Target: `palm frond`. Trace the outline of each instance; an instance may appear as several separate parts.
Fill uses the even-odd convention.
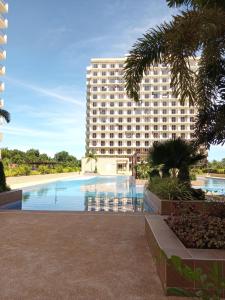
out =
[[[143,77],[143,73],[154,63],[159,63],[165,51],[165,37],[166,27],[169,25],[165,23],[163,25],[159,26],[155,29],[152,29],[148,32],[141,38],[135,43],[127,58],[125,65],[125,76],[124,76],[126,84],[126,88],[128,96],[136,101],[140,100],[139,99],[139,85]]]
[[[10,113],[8,111],[1,109],[0,110],[0,115],[8,124],[10,121]]]

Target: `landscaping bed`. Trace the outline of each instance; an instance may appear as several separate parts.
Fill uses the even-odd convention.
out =
[[[196,273],[200,268],[205,274],[209,274],[215,263],[222,271],[222,277],[225,278],[225,250],[221,249],[220,250],[210,249],[195,249],[186,247],[169,227],[162,216],[150,215],[145,218],[145,225],[146,237],[152,254],[155,259],[158,274],[160,278],[163,287],[166,294],[172,294],[167,291],[172,288],[181,288],[190,291],[195,291],[199,289],[199,283],[196,279],[192,280],[188,280],[181,276],[177,270],[169,263],[169,259],[173,256],[178,256],[184,264]],[[223,290],[223,296],[225,296],[225,290]]]

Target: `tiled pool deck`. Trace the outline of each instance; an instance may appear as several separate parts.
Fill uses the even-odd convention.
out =
[[[77,213],[19,212],[0,212],[0,236],[1,240],[0,255],[1,284],[0,293],[0,299],[8,300],[21,299],[25,300],[39,299],[43,300],[52,299],[77,299],[94,300],[103,299],[145,300],[182,299],[175,297],[165,297],[149,250],[145,236],[143,214],[109,214]]]

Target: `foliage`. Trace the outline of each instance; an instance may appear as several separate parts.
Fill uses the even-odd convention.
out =
[[[2,117],[8,124],[10,121],[10,113],[7,111],[3,109],[0,109],[0,117]]]
[[[179,182],[177,178],[172,178],[168,177],[164,178],[156,177],[152,177],[154,178],[151,178],[148,185],[148,189],[162,199],[173,200],[177,200],[182,201],[187,200],[195,200],[204,199],[204,194],[200,197],[197,195],[195,190],[190,188],[186,184]]]
[[[207,157],[205,155],[198,153],[198,149],[197,145],[193,142],[188,142],[178,138],[177,139],[160,142],[155,142],[149,152],[149,163],[153,166],[163,165],[162,171],[163,177],[170,176],[170,170],[178,169],[178,178],[181,182],[185,182],[190,183],[189,167],[194,164]]]
[[[150,175],[150,174],[152,170],[149,163],[143,161],[143,162],[138,163],[135,167],[136,169],[136,177],[139,179],[149,179]]]
[[[12,176],[33,175],[46,174],[68,172],[75,172],[80,171],[80,161],[73,156],[68,154],[68,152],[64,151],[55,154],[54,158],[49,157],[46,153],[40,154],[39,150],[31,149],[25,152],[16,149],[12,150],[6,149],[2,149],[2,153],[3,163],[5,167],[5,172],[6,176]]]
[[[200,212],[193,207],[187,207],[179,209],[172,215],[166,219],[169,226],[175,233],[187,248],[215,249],[225,249],[224,230],[225,232],[225,204],[220,204],[216,205],[207,203],[205,210]]]
[[[223,291],[225,288],[225,280],[223,276],[223,271],[221,265],[218,263],[213,263],[212,266],[206,274],[201,268],[196,268],[194,269],[188,266],[182,261],[180,257],[174,256],[168,259],[168,263],[185,279],[192,282],[196,282],[196,286],[198,286],[198,288],[195,292],[179,288],[169,288],[167,291],[174,294],[178,296],[185,296],[193,298],[191,299],[214,300],[218,300],[222,299]]]
[[[169,7],[182,7],[182,9],[178,14],[174,16],[170,22],[166,22],[150,30],[141,38],[135,43],[128,56],[125,67],[125,77],[127,93],[129,97],[134,98],[135,101],[139,101],[140,83],[144,74],[150,66],[159,63],[170,66],[171,74],[171,86],[175,96],[179,96],[183,103],[187,98],[190,104],[196,104],[198,108],[198,113],[196,125],[196,138],[199,143],[203,143],[207,145],[224,143],[225,137],[225,95],[224,91],[225,87],[225,0],[167,0]],[[195,59],[201,52],[201,56],[198,62],[198,70],[191,69],[190,57]]]

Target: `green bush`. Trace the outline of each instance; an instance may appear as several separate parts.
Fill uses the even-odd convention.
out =
[[[149,190],[154,193],[162,199],[173,200],[197,200],[202,199],[206,198],[204,197],[205,193],[200,190],[201,192],[195,190],[191,188],[184,183],[182,183],[176,178],[172,178],[168,177],[162,178],[155,177],[150,179],[148,186]]]
[[[7,177],[14,176],[25,176],[30,175],[31,171],[31,167],[26,165],[21,165],[14,168],[10,169],[7,168],[5,172],[5,173]]]

